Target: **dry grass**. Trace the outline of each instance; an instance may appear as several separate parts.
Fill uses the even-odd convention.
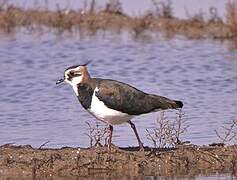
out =
[[[96,124],[95,125],[91,124],[88,122],[85,123],[87,124],[89,129],[88,128],[88,133],[85,134],[89,137],[90,143],[90,147],[96,146],[94,147],[98,146],[102,147],[103,146],[107,146],[109,136],[107,132],[107,127],[103,126],[100,126],[100,124],[96,122]]]
[[[236,145],[237,141],[237,119],[234,119],[230,124],[225,126],[221,126],[221,132],[217,130],[215,130],[215,132],[217,136],[221,142],[218,144],[223,144],[223,145],[230,142],[234,141]]]
[[[152,141],[154,147],[157,148],[171,148],[188,143],[181,140],[181,136],[186,132],[187,132],[189,126],[186,124],[186,120],[183,119],[184,113],[183,114],[182,110],[179,110],[175,119],[173,120],[171,120],[166,117],[164,112],[161,112],[160,116],[157,119],[156,123],[156,127],[150,130],[146,129],[147,134],[146,135],[148,139],[148,140]]]
[[[75,30],[82,32],[96,33],[98,30],[122,32],[120,30],[128,30],[134,37],[138,37],[148,30],[155,32],[162,32],[169,37],[179,34],[183,35],[189,38],[202,38],[225,39],[233,39],[237,37],[236,29],[237,19],[237,12],[236,3],[232,1],[229,1],[226,6],[226,22],[224,23],[218,15],[216,8],[210,8],[210,18],[205,21],[202,12],[186,20],[181,20],[172,16],[172,5],[170,1],[164,2],[153,0],[154,9],[142,16],[136,17],[131,17],[124,14],[121,7],[121,3],[117,0],[110,0],[105,7],[99,10],[96,7],[96,2],[92,1],[79,11],[67,10],[58,8],[58,11],[49,11],[48,8],[43,9],[25,9],[7,5],[6,1],[1,1],[0,6],[0,28],[1,30],[9,33],[14,31],[17,27],[26,27],[30,29],[36,30],[43,26],[55,29],[59,32],[67,31],[71,32]]]
[[[237,9],[236,2],[232,0],[229,0],[227,4],[226,5],[226,17],[227,23],[228,25],[236,28],[237,22]]]

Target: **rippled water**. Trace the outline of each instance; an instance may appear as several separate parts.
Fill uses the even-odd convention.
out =
[[[36,147],[49,140],[47,147],[78,146],[89,146],[89,140],[85,134],[88,130],[85,120],[93,124],[95,120],[92,116],[82,109],[70,85],[55,86],[55,81],[63,76],[63,72],[66,67],[84,62],[90,59],[94,61],[88,66],[92,77],[110,78],[128,83],[144,91],[161,95],[184,101],[185,120],[189,126],[187,134],[182,138],[197,144],[205,144],[218,141],[214,131],[237,117],[237,51],[228,49],[226,44],[204,40],[189,40],[179,37],[169,40],[158,38],[151,40],[132,39],[126,34],[122,35],[106,34],[82,38],[66,35],[59,37],[49,33],[41,35],[36,33],[32,34],[20,31],[13,35],[1,34],[0,39],[0,95],[0,144],[9,143],[30,144]],[[121,146],[137,145],[136,139],[131,129],[126,123],[115,127],[114,144]],[[152,144],[147,140],[145,129],[155,127],[154,121],[160,113],[151,113],[133,119],[146,146]],[[170,117],[174,117],[176,112],[171,112]]]

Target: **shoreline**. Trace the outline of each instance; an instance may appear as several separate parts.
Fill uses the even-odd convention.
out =
[[[169,37],[170,38],[176,35],[182,35],[190,39],[213,39],[237,41],[237,6],[233,1],[226,4],[226,10],[228,13],[226,16],[227,21],[225,23],[221,18],[214,14],[213,14],[211,18],[206,21],[202,14],[198,14],[188,19],[179,19],[172,16],[171,5],[163,5],[162,9],[160,9],[161,14],[157,14],[154,12],[150,12],[138,17],[129,16],[124,14],[120,8],[115,5],[108,5],[101,10],[96,10],[92,3],[89,10],[81,10],[79,11],[58,9],[57,11],[51,11],[46,8],[44,9],[25,9],[13,6],[0,7],[0,30],[7,33],[12,33],[16,28],[23,27],[34,30],[40,29],[44,27],[55,29],[59,32],[69,31],[68,32],[78,31],[82,32],[95,33],[98,31],[111,31],[119,33],[123,30],[129,31],[134,37],[138,37],[147,31],[163,33],[165,37]]]

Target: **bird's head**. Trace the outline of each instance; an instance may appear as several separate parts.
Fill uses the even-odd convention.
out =
[[[86,66],[87,64],[83,65],[75,65],[67,68],[64,72],[64,78],[61,79],[56,82],[56,84],[61,84],[59,83],[65,82],[73,86],[73,87],[88,80],[89,78],[90,80],[90,76],[89,74]]]

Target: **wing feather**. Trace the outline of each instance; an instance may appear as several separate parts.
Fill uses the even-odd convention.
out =
[[[106,106],[115,110],[132,115],[138,115],[142,114],[147,113],[161,109],[176,108],[175,105],[175,101],[170,100],[167,98],[161,96],[151,95],[150,95],[139,90],[127,84],[112,80],[103,80],[101,79],[98,83],[99,92],[96,92],[96,96],[102,101],[103,101]]]

